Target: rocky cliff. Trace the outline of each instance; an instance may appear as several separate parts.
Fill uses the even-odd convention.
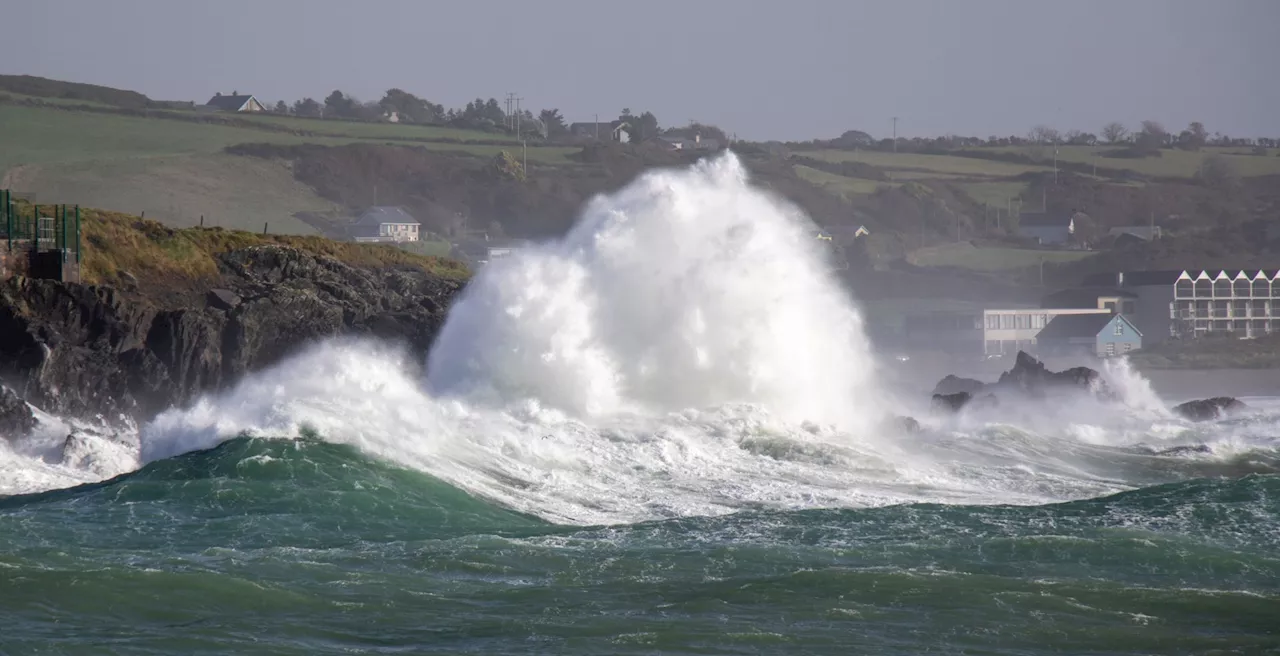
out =
[[[218,276],[186,295],[184,304],[161,301],[135,291],[17,277],[0,283],[0,379],[26,400],[50,412],[68,416],[145,419],[171,405],[187,403],[201,393],[229,385],[246,373],[269,365],[313,340],[343,334],[370,335],[402,341],[423,356],[444,320],[449,305],[464,283],[411,268],[359,268],[288,246],[264,244],[217,255]]]

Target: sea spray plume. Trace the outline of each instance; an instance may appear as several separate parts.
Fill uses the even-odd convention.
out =
[[[813,421],[863,429],[882,418],[886,408],[876,401],[874,366],[858,313],[831,274],[812,237],[812,224],[793,206],[749,185],[745,168],[733,154],[725,154],[682,170],[650,171],[616,194],[594,198],[565,238],[538,245],[485,267],[454,306],[428,359],[428,382],[436,394],[507,403],[533,399],[578,415],[595,416],[621,412],[659,412],[742,403],[756,404],[789,421]]]

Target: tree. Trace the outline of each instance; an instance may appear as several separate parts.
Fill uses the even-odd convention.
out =
[[[1060,142],[1061,136],[1057,130],[1044,125],[1037,125],[1029,133],[1029,139],[1035,143],[1044,144],[1055,144]]]
[[[358,102],[352,97],[346,95],[342,92],[338,90],[334,90],[324,101],[324,116],[348,118],[355,118],[357,113]]]
[[[870,148],[875,144],[875,140],[868,133],[857,130],[850,130],[845,132],[838,138],[833,141],[833,146],[844,148]]]
[[[1201,122],[1192,122],[1187,129],[1180,133],[1178,140],[1178,146],[1186,150],[1197,151],[1207,144],[1209,138],[1209,134]]]
[[[1125,140],[1128,135],[1128,129],[1122,124],[1118,122],[1111,122],[1104,126],[1102,130],[1103,136],[1108,143],[1115,144]]]
[[[296,116],[309,117],[321,117],[322,107],[318,102],[309,97],[295,102],[293,108],[293,112]]]
[[[383,98],[379,101],[378,105],[382,113],[387,114],[394,112],[400,121],[423,124],[438,122],[444,117],[443,107],[423,99],[397,88],[393,88],[386,91]]]
[[[1135,142],[1139,148],[1146,150],[1154,150],[1167,145],[1169,137],[1167,130],[1158,122],[1153,120],[1144,120],[1142,123],[1142,128],[1135,138]]]
[[[546,132],[545,136],[549,139],[562,135],[567,131],[567,126],[565,121],[559,110],[554,109],[544,109],[539,114],[539,119],[545,128]]]
[[[632,114],[630,108],[625,108],[618,119],[627,125],[622,129],[627,133],[629,141],[633,143],[639,143],[657,136],[661,133],[657,119],[652,113],[647,111],[637,116]]]
[[[277,102],[275,106],[273,111],[278,114],[289,114],[289,108],[287,104],[282,100]]]

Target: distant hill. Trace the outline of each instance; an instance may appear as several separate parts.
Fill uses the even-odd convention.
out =
[[[148,107],[152,101],[146,96],[137,92],[90,84],[62,81],[27,75],[0,75],[0,90],[23,95],[44,98],[52,98],[90,102],[131,109],[142,109]]]

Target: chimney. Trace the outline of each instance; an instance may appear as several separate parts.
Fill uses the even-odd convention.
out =
[[[1124,272],[1117,272],[1117,287],[1124,287]]]
[[[700,133],[695,133],[694,140],[695,143],[700,143]]]

